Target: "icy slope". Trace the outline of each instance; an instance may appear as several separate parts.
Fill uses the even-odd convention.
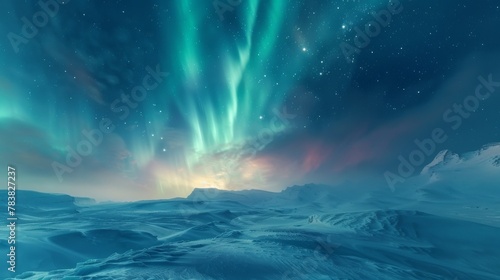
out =
[[[392,192],[386,187],[370,192],[356,189],[318,185],[292,186],[278,193],[254,190],[240,191],[226,191],[211,189],[196,189],[187,199],[180,199],[99,204],[87,199],[56,195],[19,191],[18,261],[17,274],[11,274],[5,269],[0,272],[0,278],[13,277],[17,279],[451,279],[500,279],[500,239],[499,168],[500,145],[487,146],[479,151],[458,156],[444,151],[417,176],[412,178]],[[1,237],[0,249],[7,252],[6,231]],[[0,191],[0,202],[5,203],[6,193]]]

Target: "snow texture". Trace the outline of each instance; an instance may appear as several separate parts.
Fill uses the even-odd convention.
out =
[[[61,195],[22,191],[17,192],[18,213],[16,274],[5,269],[0,272],[0,278],[33,279],[293,279],[500,279],[500,165],[500,144],[492,144],[478,151],[459,156],[446,151],[442,152],[416,176],[392,192],[387,188],[369,191],[341,186],[336,187],[317,185],[292,186],[277,194],[260,190],[226,191],[211,189],[195,189],[189,197],[180,199],[118,203],[97,203],[92,200]],[[6,232],[2,235],[1,250],[7,252]],[[5,200],[6,194],[1,192],[0,197]]]

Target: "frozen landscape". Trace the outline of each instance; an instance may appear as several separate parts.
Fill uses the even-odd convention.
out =
[[[191,280],[500,280],[500,35],[500,1],[366,0],[196,0],[166,1],[106,0],[102,1],[52,0],[1,0],[0,35],[0,175],[3,224],[0,228],[0,253],[3,257],[0,279],[53,280]]]
[[[257,190],[227,191],[212,189],[195,189],[188,198],[124,203],[97,203],[91,199],[18,190],[18,210],[16,279],[451,279],[500,279],[500,190],[500,144],[486,146],[478,151],[459,156],[444,150],[418,175],[397,187],[393,193],[389,188],[377,189],[371,192],[357,192],[354,187],[316,185],[292,186],[278,193]],[[2,250],[7,251],[5,238],[1,241]]]

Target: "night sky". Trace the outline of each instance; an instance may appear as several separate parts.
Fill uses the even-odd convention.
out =
[[[447,140],[437,144],[414,175],[442,149],[460,153],[479,149],[486,144],[500,141],[500,36],[500,5],[498,1],[356,0],[314,1],[203,0],[183,1],[67,1],[24,1],[2,1],[0,27],[0,90],[0,156],[2,165],[15,164],[19,179],[18,188],[119,200],[167,198],[187,195],[195,187],[214,187],[224,189],[260,189],[278,191],[295,184],[321,183],[339,187],[387,187],[385,175],[388,170],[396,175],[400,156],[405,157],[418,148],[414,141],[432,138],[433,130],[443,129]],[[474,98],[479,85],[482,98]]]

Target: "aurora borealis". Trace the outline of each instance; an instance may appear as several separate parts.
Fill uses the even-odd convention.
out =
[[[352,59],[346,59],[341,47],[346,42],[354,45],[357,29],[364,30],[366,24],[375,20],[372,14],[388,8],[388,0],[346,1],[261,1],[257,0],[219,1],[231,6],[220,18],[217,1],[40,1],[53,3],[45,25],[25,27],[26,22],[43,21],[33,16],[44,9],[37,1],[3,1],[0,30],[4,37],[0,44],[0,156],[3,165],[17,165],[20,183],[26,189],[66,193],[103,199],[133,200],[185,196],[198,187],[214,187],[224,189],[263,189],[277,191],[289,185],[312,182],[332,184],[374,182],[385,184],[383,172],[398,166],[398,155],[407,155],[414,147],[414,139],[427,138],[435,127],[444,127],[442,113],[475,91],[478,75],[500,81],[500,40],[495,29],[500,23],[500,8],[495,1],[449,3],[430,1],[402,0],[395,4],[402,9]],[[499,93],[486,100],[457,130],[448,131],[449,139],[436,150],[451,149],[457,152],[474,150],[489,142],[499,141]],[[68,156],[83,147],[82,140],[90,143],[88,154],[68,166]],[[34,35],[13,46],[10,33],[22,36],[24,31]],[[99,130],[103,140],[92,144],[88,134]]]

